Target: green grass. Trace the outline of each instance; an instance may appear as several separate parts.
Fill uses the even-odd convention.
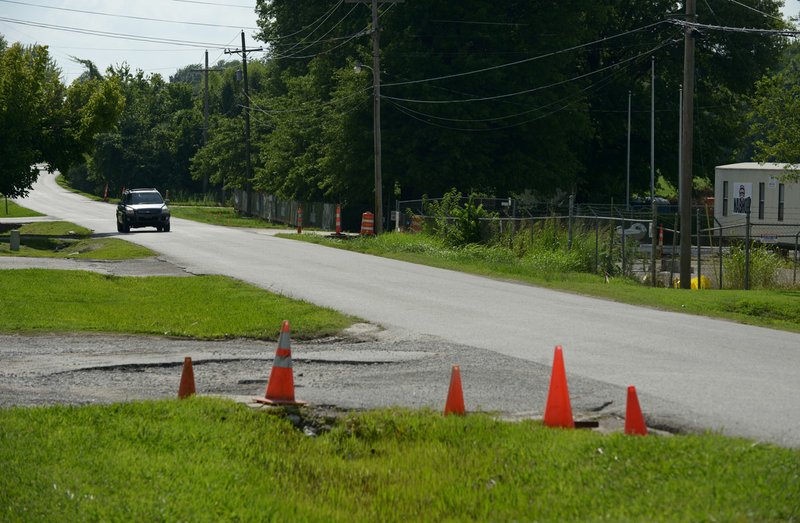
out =
[[[280,412],[258,412],[225,399],[197,398],[83,407],[12,408],[0,410],[0,519],[6,521],[446,521],[796,521],[800,516],[800,451],[715,436],[635,437],[543,428],[539,422],[506,423],[484,415],[446,417],[427,411],[388,410],[350,415],[314,439],[294,428]]]
[[[282,320],[291,320],[293,338],[313,338],[334,334],[351,325],[355,320],[331,310],[273,294],[253,286],[222,276],[174,277],[115,277],[80,271],[23,269],[0,271],[0,331],[12,332],[90,331],[178,336],[198,338],[218,338],[245,337],[261,339],[276,339]]]
[[[460,249],[448,247],[431,236],[389,233],[375,238],[356,238],[348,240],[339,240],[313,235],[280,235],[282,237],[294,239],[426,265],[515,281],[633,304],[673,311],[727,319],[743,323],[796,332],[800,332],[800,290],[704,290],[696,291],[648,287],[625,278],[612,278],[607,284],[603,277],[585,273],[547,270],[547,266],[558,262],[549,261],[547,252],[519,259],[510,250],[476,246]]]
[[[117,238],[91,238],[92,231],[69,222],[37,222],[26,224],[19,228],[20,234],[20,251],[10,251],[9,233],[0,234],[0,256],[41,257],[113,260],[144,258],[157,255],[152,250]]]
[[[209,224],[233,227],[262,228],[286,229],[291,227],[284,224],[274,224],[260,218],[240,215],[231,207],[180,206],[176,205],[170,205],[171,213],[173,217],[191,220]]]
[[[103,200],[102,196],[94,195],[94,194],[85,192],[70,186],[68,181],[65,176],[59,174],[56,178],[56,183],[63,188],[69,191],[83,196],[94,201],[102,202]],[[115,205],[119,202],[119,198],[115,198],[109,197],[108,203],[111,203]]]
[[[33,217],[43,216],[41,213],[28,209],[4,198],[0,198],[0,219],[5,218],[10,218]],[[7,211],[5,210],[7,205]]]

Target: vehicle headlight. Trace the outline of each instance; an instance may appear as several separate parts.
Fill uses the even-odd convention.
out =
[[[170,216],[170,212],[169,208],[165,207],[164,206],[161,210],[162,215]]]
[[[126,212],[127,215],[131,216],[135,214],[135,213],[134,209],[130,208],[126,208],[125,212]]]

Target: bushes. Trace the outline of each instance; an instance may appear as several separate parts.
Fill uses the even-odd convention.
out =
[[[481,196],[474,193],[469,195],[466,202],[462,205],[462,194],[453,188],[438,201],[424,202],[425,212],[433,218],[433,224],[428,225],[428,232],[441,238],[447,245],[455,247],[470,244],[476,244],[481,242],[481,219],[495,216],[485,210],[482,204],[475,205],[475,199]]]
[[[750,289],[767,288],[777,287],[777,276],[781,263],[780,257],[775,253],[764,246],[751,246],[750,253]],[[726,288],[743,289],[745,281],[745,260],[746,254],[743,244],[734,244],[723,258],[724,282]]]

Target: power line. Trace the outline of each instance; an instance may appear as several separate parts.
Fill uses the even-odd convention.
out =
[[[369,34],[369,27],[365,27],[364,29],[354,34],[349,36],[340,44],[315,54],[305,55],[300,56],[298,55],[287,55],[283,56],[279,55],[274,58],[299,59],[312,59],[317,57],[331,52],[347,44],[355,38]]]
[[[237,8],[254,9],[254,6],[250,5],[233,4],[229,4],[213,2],[204,1],[196,0],[170,0],[175,2],[195,4],[206,5],[223,6],[221,7]]]
[[[774,19],[780,21],[784,21],[783,19],[759,10],[754,7],[745,4],[736,0],[728,0],[731,2],[745,8],[760,14],[766,17]]]
[[[620,65],[640,58],[646,55],[651,54],[668,45],[678,41],[673,38],[669,38],[654,48],[614,64],[604,67],[564,80],[546,85],[520,91],[499,95],[467,99],[443,100],[435,100],[413,99],[384,96],[382,97],[386,99],[402,102],[410,102],[430,104],[463,103],[482,101],[488,101],[512,97],[530,93],[561,85],[597,74]]]
[[[666,22],[660,21],[615,35],[556,51],[512,62],[470,71],[417,80],[408,81],[383,84],[384,87],[413,84],[436,81],[446,79],[476,74],[527,63],[569,52],[586,47],[655,27]]]
[[[345,40],[338,45],[315,54],[304,55],[300,56],[296,55],[279,55],[274,57],[277,58],[304,59],[312,59],[331,52],[345,45],[357,37],[371,34],[371,30],[370,26],[366,26],[365,28],[358,32],[348,36],[331,39],[326,41],[332,41]],[[377,16],[379,19],[387,13],[395,4],[393,3]]]
[[[395,102],[389,101],[394,105],[398,107],[402,107],[410,112],[437,120],[466,123],[482,123],[506,120],[514,118],[535,112],[538,112],[575,97],[579,96],[583,93],[592,90],[596,90],[606,85],[615,77],[631,66],[630,62],[608,76],[586,86],[576,92],[558,100],[530,109],[516,113],[497,117],[477,119],[461,119],[440,117],[419,111]]]
[[[166,23],[185,25],[241,29],[241,26],[235,26],[196,22],[163,19],[139,16],[108,13],[71,8],[66,8],[36,4],[14,0],[0,0],[0,2],[61,11],[95,15],[100,16],[129,19]],[[259,29],[256,27],[246,27],[243,29]]]
[[[309,101],[304,103],[308,104],[312,104],[312,107],[301,107],[293,109],[264,109],[260,107],[248,96],[248,100],[256,111],[269,115],[302,112],[310,112],[323,107],[360,96],[364,93],[372,90],[372,86],[368,87],[355,92],[349,95],[329,100],[325,102],[321,101]]]
[[[328,35],[337,27],[344,22],[347,18],[358,6],[358,4],[356,4],[335,24],[324,34],[320,38],[313,42],[310,42],[301,49],[297,50],[294,54],[300,53],[323,40]],[[301,40],[285,51],[288,53],[303,42],[307,38],[313,34],[316,30],[316,29]],[[292,54],[283,54],[275,56],[277,58],[289,58],[293,56]]]
[[[269,41],[277,41],[294,36],[316,24],[323,18],[327,19],[336,9],[344,3],[344,0],[339,0],[339,2],[332,7],[329,11],[327,11],[315,20],[309,24],[292,33],[283,36],[279,36],[272,39]]]
[[[679,20],[670,20],[672,24],[699,30],[710,30],[735,33],[771,35],[793,37],[800,36],[800,30],[778,29],[765,29],[738,27],[731,27],[703,24]]]
[[[516,27],[527,26],[530,24],[524,23],[510,23],[498,22],[476,21],[454,20],[450,20],[432,19],[431,22],[438,23],[462,24],[469,25],[479,25],[502,26],[511,26]]]
[[[74,33],[118,39],[180,46],[205,48],[225,49],[224,45],[214,43],[173,39],[156,37],[149,37],[145,36],[86,29],[22,20],[3,17],[0,17],[0,22],[4,22],[21,25]]]

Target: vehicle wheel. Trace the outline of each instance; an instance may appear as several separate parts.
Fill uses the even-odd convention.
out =
[[[118,221],[117,222],[117,230],[119,233],[123,232],[123,228],[122,224]]]
[[[122,232],[127,234],[128,233],[130,232],[130,228],[129,224],[125,221],[122,225]]]
[[[170,232],[170,224],[168,223],[169,224],[165,224],[163,228],[164,232]]]
[[[163,229],[162,226],[158,225],[160,226],[156,226],[157,233],[158,232],[162,232]]]

